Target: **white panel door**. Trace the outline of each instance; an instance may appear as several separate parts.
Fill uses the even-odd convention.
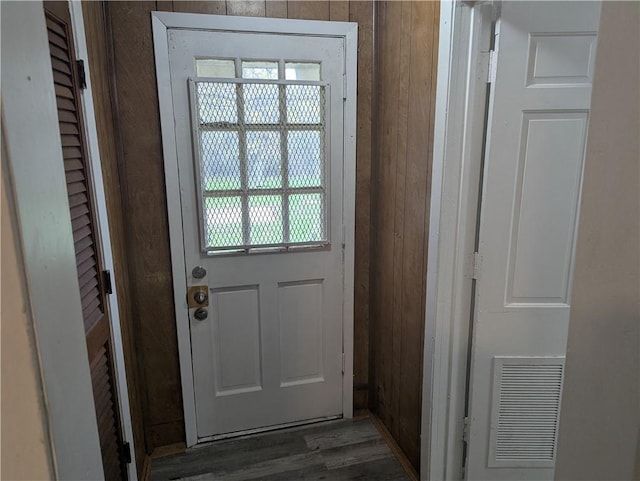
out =
[[[497,71],[491,91],[479,240],[478,275],[472,337],[466,476],[469,480],[485,479],[498,480],[553,479],[557,433],[569,317],[574,250],[600,7],[600,2],[508,2],[503,2],[496,28]]]
[[[189,314],[198,439],[342,414],[343,250],[343,110],[344,40],[340,38],[172,29],[168,33],[169,58],[178,163],[186,273],[176,272],[190,288]],[[197,304],[193,287],[202,286],[205,295]]]

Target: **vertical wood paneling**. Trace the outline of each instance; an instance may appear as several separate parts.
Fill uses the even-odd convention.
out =
[[[329,19],[332,21],[349,21],[349,13],[350,11],[349,2],[344,0],[329,0]]]
[[[415,467],[419,468],[423,337],[424,328],[427,231],[432,149],[433,108],[438,30],[438,4],[434,2],[382,2],[377,5],[378,62],[377,69],[377,153],[374,157],[374,180],[372,217],[371,284],[371,356],[372,408],[379,416]]]
[[[398,98],[395,94],[400,78],[400,36],[399,26],[401,22],[402,5],[398,2],[379,2],[377,6],[377,79],[377,136],[378,141],[376,149],[372,212],[372,275],[371,279],[372,295],[371,311],[372,339],[372,374],[371,379],[373,407],[385,425],[389,426],[391,411],[391,388],[393,349],[393,277],[396,173],[397,165],[396,155],[398,140],[396,125],[397,120]]]
[[[179,1],[173,2],[173,12],[190,13],[213,14],[220,15],[226,15],[227,9],[227,1],[221,0],[203,1],[205,0],[197,1],[186,0],[184,1]]]
[[[266,16],[272,18],[287,18],[288,14],[288,2],[285,0],[266,0]]]
[[[157,7],[154,2],[108,2],[113,28],[113,44],[117,93],[117,112],[122,144],[120,164],[121,175],[126,179],[123,191],[127,223],[127,251],[132,282],[131,293],[134,300],[134,317],[139,320],[138,333],[140,344],[137,354],[145,376],[145,408],[147,444],[149,448],[181,442],[185,435],[174,426],[183,426],[183,417],[173,297],[163,165],[153,50],[150,12]]]
[[[293,19],[322,20],[329,20],[329,0],[315,1],[310,0],[308,1],[302,1],[288,0],[288,18]]]
[[[408,114],[408,124],[416,127],[409,131],[407,141],[407,158],[416,160],[407,163],[405,198],[405,219],[411,219],[405,226],[403,257],[404,312],[402,330],[402,362],[400,370],[400,395],[398,401],[401,416],[398,429],[398,436],[408,457],[416,464],[420,454],[420,423],[413,420],[421,418],[422,367],[426,281],[426,265],[433,142],[433,125],[437,55],[438,24],[437,3],[427,2],[423,5],[412,4],[412,32],[410,71],[411,84],[409,99],[421,98],[422,102],[410,102]],[[418,202],[414,195],[415,191],[421,193]],[[428,24],[432,28],[419,28]]]
[[[354,330],[354,409],[369,408],[369,287],[370,267],[371,195],[372,135],[372,115],[374,55],[374,4],[370,1],[349,1],[349,21],[358,22],[358,64],[357,113],[356,185],[355,252]]]
[[[167,12],[173,11],[173,0],[157,0],[156,3],[156,10],[161,11],[169,11]]]
[[[118,135],[113,114],[111,73],[111,44],[107,19],[102,2],[83,2],[83,10],[95,115],[103,179],[108,213],[116,292],[118,297],[119,316],[122,334],[134,443],[138,473],[142,472],[146,454],[142,408],[142,381],[137,360],[136,325],[132,312],[132,300],[130,296],[130,287],[129,272],[126,253],[127,249],[123,204],[121,196],[122,186],[119,175],[116,139]]]
[[[227,15],[247,16],[260,17],[264,17],[266,10],[266,0],[227,0],[226,5],[226,11]]]
[[[404,255],[405,213],[405,197],[407,177],[407,168],[412,159],[407,159],[408,137],[408,120],[410,76],[410,63],[411,43],[413,36],[411,29],[411,2],[399,2],[400,11],[399,38],[398,81],[395,94],[397,101],[394,126],[397,137],[395,156],[395,191],[393,195],[394,208],[393,213],[393,265],[391,290],[393,295],[392,314],[392,350],[394,354],[390,362],[391,372],[389,382],[392,402],[390,406],[388,419],[389,427],[393,433],[397,433],[400,419],[400,379],[402,375],[402,357],[397,355],[403,348],[403,333],[404,301],[404,294],[406,287],[404,281],[402,268]]]

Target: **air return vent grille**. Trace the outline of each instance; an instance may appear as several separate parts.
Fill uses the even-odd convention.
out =
[[[489,458],[489,467],[553,467],[555,463],[556,443],[563,381],[564,357],[495,357],[494,362],[493,396]]]

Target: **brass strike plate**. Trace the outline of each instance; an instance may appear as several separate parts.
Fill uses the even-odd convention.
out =
[[[188,291],[187,298],[189,308],[207,307],[209,305],[208,286],[191,286]],[[198,303],[198,297],[203,297],[203,301]]]

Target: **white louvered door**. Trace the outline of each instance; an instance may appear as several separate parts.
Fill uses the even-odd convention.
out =
[[[600,2],[510,2],[502,3],[496,30],[497,67],[490,98],[483,192],[481,210],[477,285],[473,326],[470,371],[467,450],[465,472],[468,480],[553,480],[571,295],[574,251],[600,8]]]

